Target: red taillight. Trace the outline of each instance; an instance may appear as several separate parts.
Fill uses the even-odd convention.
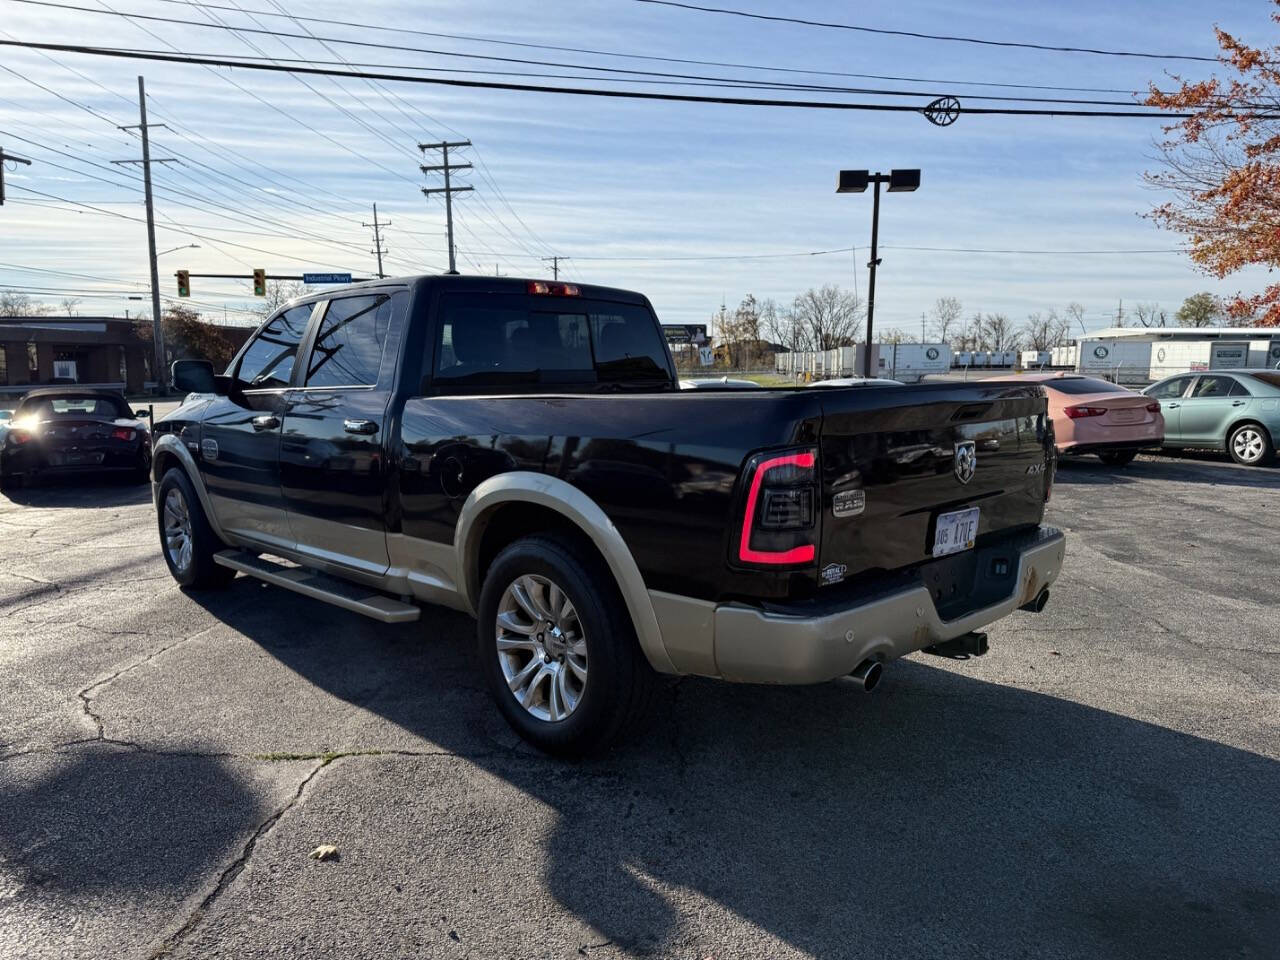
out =
[[[7,440],[15,445],[19,445],[27,443],[31,441],[32,435],[29,431],[21,429],[11,429],[7,435]]]
[[[748,463],[749,483],[738,549],[738,560],[748,563],[774,565],[811,563],[816,557],[816,546],[812,539],[817,498],[815,486],[816,451],[806,450],[792,453],[759,455]]]
[[[112,430],[111,437],[113,440],[128,441],[132,441],[135,436],[134,430],[130,428],[121,428],[119,427]]]
[[[527,282],[527,293],[538,295],[567,296],[580,296],[580,289],[575,285],[566,283],[531,280]]]
[[[1071,419],[1077,419],[1093,417],[1105,415],[1108,411],[1106,407],[1086,406],[1069,406],[1064,409],[1064,413]]]
[[[1146,411],[1153,413],[1159,413],[1161,409],[1161,404],[1157,401],[1152,401],[1145,406]]]

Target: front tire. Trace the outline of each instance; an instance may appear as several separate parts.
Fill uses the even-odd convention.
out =
[[[1228,452],[1237,463],[1248,466],[1268,465],[1274,457],[1275,451],[1271,438],[1267,430],[1258,424],[1247,423],[1234,428],[1230,434],[1227,445]]]
[[[235,571],[215,563],[212,555],[226,547],[212,530],[192,483],[183,469],[174,466],[166,472],[159,485],[157,518],[163,556],[173,578],[184,587],[202,588],[224,586],[235,576]]]
[[[545,534],[520,539],[503,550],[491,564],[482,587],[479,606],[478,649],[481,670],[500,711],[521,737],[542,751],[563,756],[581,756],[602,750],[646,716],[658,678],[642,653],[629,614],[608,571],[586,545],[563,535]]]
[[[1136,458],[1138,450],[1120,450],[1118,451],[1105,451],[1098,454],[1100,460],[1105,464],[1112,466],[1122,467],[1126,466]]]

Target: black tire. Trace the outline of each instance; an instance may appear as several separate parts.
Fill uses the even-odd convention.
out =
[[[1105,451],[1098,454],[1100,460],[1105,464],[1112,466],[1122,467],[1126,466],[1136,458],[1138,450],[1118,450],[1116,451]]]
[[[139,455],[139,461],[136,467],[129,475],[129,481],[135,484],[141,484],[150,482],[151,472],[151,460],[149,454],[145,454]]]
[[[602,751],[623,734],[637,729],[648,714],[658,678],[640,648],[630,616],[613,578],[589,545],[569,536],[551,533],[523,538],[506,547],[489,566],[481,591],[477,637],[480,669],[500,711],[520,736],[542,751],[561,756],[582,756]],[[540,719],[520,704],[508,684],[498,649],[497,618],[501,601],[518,578],[532,575],[552,582],[563,592],[574,610],[586,648],[586,679],[575,707],[561,720]],[[547,680],[547,695],[556,678]]]
[[[24,478],[20,475],[0,472],[0,489],[17,489],[23,486]]]
[[[183,469],[174,466],[166,472],[160,483],[157,501],[157,520],[162,554],[173,578],[184,587],[204,588],[225,586],[235,575],[235,570],[214,563],[213,554],[227,547],[213,531],[191,482]],[[189,559],[183,567],[173,555],[175,551],[170,549],[166,536],[166,511],[171,491],[180,497],[188,518],[191,549]]]
[[[1230,431],[1227,442],[1227,450],[1235,462],[1248,466],[1268,465],[1273,462],[1275,455],[1275,448],[1269,432],[1266,428],[1256,423],[1244,423],[1235,427]],[[1247,437],[1252,442],[1243,442]]]

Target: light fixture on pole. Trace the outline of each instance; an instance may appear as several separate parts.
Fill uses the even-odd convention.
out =
[[[921,173],[920,169],[892,169],[888,175],[878,172],[871,174],[869,170],[840,170],[838,176],[837,193],[864,193],[870,183],[874,185],[871,245],[871,258],[868,264],[870,272],[867,311],[866,346],[864,353],[863,376],[871,378],[871,359],[876,269],[880,261],[878,257],[878,227],[881,184],[888,184],[888,192],[913,192],[919,188]]]

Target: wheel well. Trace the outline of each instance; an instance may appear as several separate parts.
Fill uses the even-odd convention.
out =
[[[172,467],[182,467],[181,461],[176,455],[168,451],[160,451],[153,456],[153,478],[162,479],[167,471]]]
[[[584,551],[600,563],[607,572],[609,568],[603,555],[589,537],[571,519],[548,507],[522,502],[508,502],[495,508],[483,517],[478,550],[476,552],[475,584],[478,591],[492,562],[503,549],[520,538],[540,533],[556,532],[574,540],[577,548]]]

